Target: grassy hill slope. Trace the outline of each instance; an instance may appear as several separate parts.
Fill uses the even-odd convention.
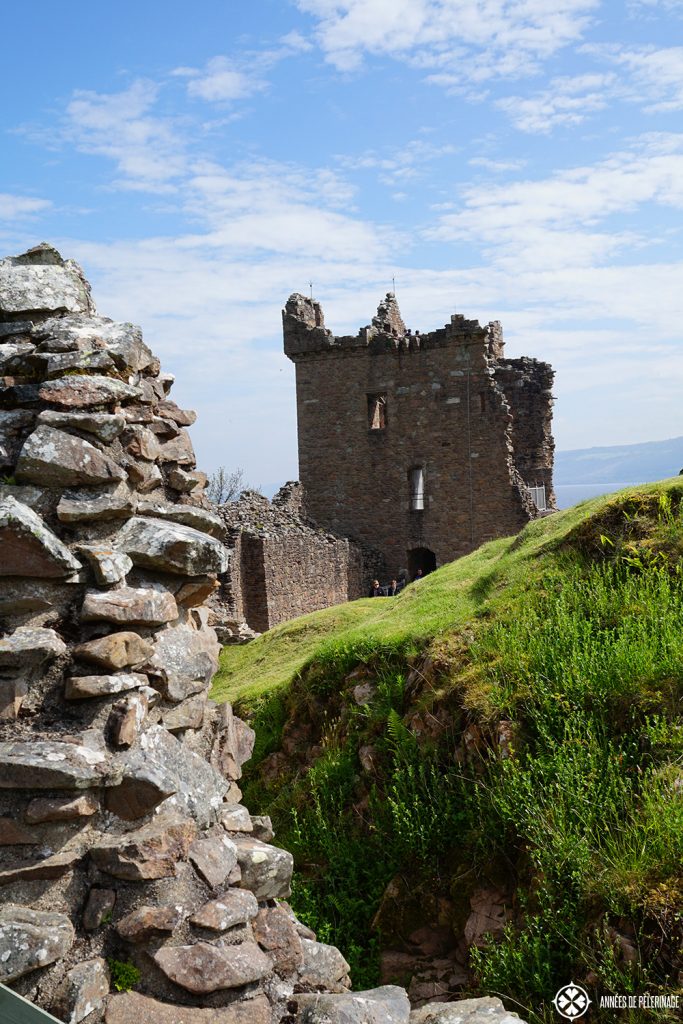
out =
[[[673,991],[680,984],[683,889],[683,730],[679,713],[683,688],[683,485],[676,479],[593,500],[530,525],[516,538],[495,541],[406,589],[398,598],[364,600],[296,619],[245,647],[225,649],[212,696],[231,701],[257,728],[257,747],[244,785],[250,808],[273,815],[279,843],[293,850],[299,871],[293,897],[297,911],[326,940],[338,944],[352,964],[357,987],[391,979],[427,989],[435,962],[448,964],[446,990],[501,994],[535,1021],[553,1021],[552,995],[571,979],[584,983],[594,995]],[[664,1010],[629,1018],[669,1020]],[[593,1019],[613,1020],[615,1011],[598,1012]],[[483,925],[474,911],[488,905]]]

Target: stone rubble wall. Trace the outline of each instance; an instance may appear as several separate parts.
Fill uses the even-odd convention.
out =
[[[196,415],[177,407],[169,396],[172,383],[134,326],[97,315],[82,270],[45,244],[19,257],[0,261],[0,707],[0,980],[68,1024],[140,1024],[275,1024],[296,1010],[296,993],[344,993],[349,986],[348,965],[339,951],[318,942],[287,907],[293,857],[272,845],[269,821],[251,816],[240,802],[239,778],[255,740],[250,728],[206,697],[220,650],[206,604],[228,566],[223,522],[210,510],[187,430]]]
[[[245,621],[252,630],[262,632],[295,617],[367,595],[370,579],[377,571],[377,554],[355,543],[316,526],[305,514],[303,490],[298,483],[288,482],[271,501],[255,491],[244,491],[239,501],[224,504],[215,509],[225,526],[225,538],[231,554],[228,570],[219,577],[220,589],[211,599],[212,621],[219,625],[219,637],[224,640],[224,623]]]

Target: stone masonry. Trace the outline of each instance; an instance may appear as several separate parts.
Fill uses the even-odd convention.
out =
[[[216,509],[226,527],[225,542],[231,554],[228,571],[219,577],[220,588],[210,601],[217,622],[244,620],[253,630],[261,632],[297,616],[362,596],[366,590],[365,575],[372,570],[373,555],[348,539],[318,527],[303,514],[301,485],[291,482],[282,487],[271,502],[256,492],[244,491],[239,501],[222,505]]]
[[[298,294],[291,295],[283,312],[284,349],[296,365],[299,466],[308,515],[323,527],[379,549],[384,559],[386,576],[427,571],[468,552],[492,538],[516,533],[526,522],[555,508],[552,479],[554,445],[551,432],[553,371],[549,364],[530,359],[505,359],[501,325],[497,321],[485,326],[456,314],[445,327],[424,335],[405,328],[394,294],[389,293],[370,324],[354,336],[335,337],[326,327],[319,302]]]
[[[0,491],[0,980],[68,1024],[275,1024],[298,1013],[313,1022],[317,998],[342,998],[349,986],[348,965],[338,950],[317,942],[284,902],[290,891],[292,856],[269,843],[272,836],[267,820],[252,817],[240,801],[238,781],[255,739],[250,727],[206,698],[220,651],[205,604],[228,565],[222,523],[209,509],[187,429],[196,417],[169,399],[171,383],[135,326],[97,316],[81,269],[46,244],[0,263],[0,458],[4,483]],[[388,990],[380,999],[399,999],[407,1022],[407,1000],[400,990]]]

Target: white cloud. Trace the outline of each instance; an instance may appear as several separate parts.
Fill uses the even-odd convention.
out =
[[[437,146],[418,138],[392,149],[384,155],[372,150],[365,150],[362,155],[340,156],[336,159],[340,166],[351,171],[362,169],[377,169],[380,182],[393,186],[400,185],[426,176],[430,164],[442,157],[454,154],[457,150],[456,145],[448,144]]]
[[[171,119],[151,114],[159,96],[159,86],[150,80],[138,80],[120,93],[101,94],[91,91],[77,90],[67,106],[61,137],[83,152],[107,157],[115,162],[119,176],[115,183],[122,187],[162,192],[172,190],[172,182],[186,169],[185,144]]]
[[[461,208],[457,212],[444,214],[435,226],[428,230],[428,237],[441,240],[477,240],[486,245],[494,246],[499,260],[508,258],[520,267],[554,268],[599,263],[627,247],[643,244],[638,235],[623,228],[618,231],[597,231],[596,226],[615,213],[628,213],[647,203],[683,209],[683,136],[647,136],[631,150],[617,153],[597,164],[555,172],[545,179],[516,181],[497,186],[491,184],[470,186],[463,191]]]
[[[578,125],[590,114],[606,107],[615,76],[604,74],[586,74],[570,77],[559,77],[550,81],[548,88],[528,97],[518,96],[506,97],[495,104],[507,113],[515,126],[522,131],[534,134],[548,134],[556,127],[562,125]]]
[[[657,48],[653,46],[628,47],[617,44],[601,44],[582,46],[582,51],[609,62],[622,70],[622,79],[614,94],[641,105],[649,112],[667,112],[683,110],[683,47]]]
[[[0,193],[0,219],[8,221],[29,217],[45,211],[51,207],[52,203],[48,200],[5,193]]]
[[[430,80],[450,88],[469,78],[480,81],[494,77],[507,77],[527,73],[536,66],[536,61],[548,58],[559,49],[581,37],[600,0],[470,0],[297,0],[298,8],[318,19],[317,38],[328,60],[340,70],[357,70],[361,65],[364,53],[394,57],[437,72]],[[480,55],[472,62],[471,51]]]
[[[224,56],[216,56],[208,61],[203,71],[189,68],[176,69],[176,73],[182,73],[189,78],[187,89],[190,96],[212,102],[227,103],[246,98],[267,88],[267,83],[260,77],[238,66],[236,62]]]
[[[468,162],[469,166],[478,167],[493,173],[506,173],[512,171],[519,171],[525,166],[527,161],[523,159],[513,160],[496,160],[483,156],[471,158]]]

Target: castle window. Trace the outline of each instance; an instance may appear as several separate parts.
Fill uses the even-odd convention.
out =
[[[536,506],[539,511],[547,511],[546,491],[544,485],[537,485],[535,486],[530,486],[527,488],[530,495]]]
[[[486,412],[487,406],[487,397],[486,393],[482,392],[479,394],[480,406],[480,413],[483,414]]]
[[[370,430],[382,430],[386,428],[387,422],[387,396],[385,392],[380,394],[371,394],[367,396],[368,426]]]
[[[421,466],[410,470],[408,474],[410,491],[410,507],[411,511],[420,511],[424,510],[424,470]]]

